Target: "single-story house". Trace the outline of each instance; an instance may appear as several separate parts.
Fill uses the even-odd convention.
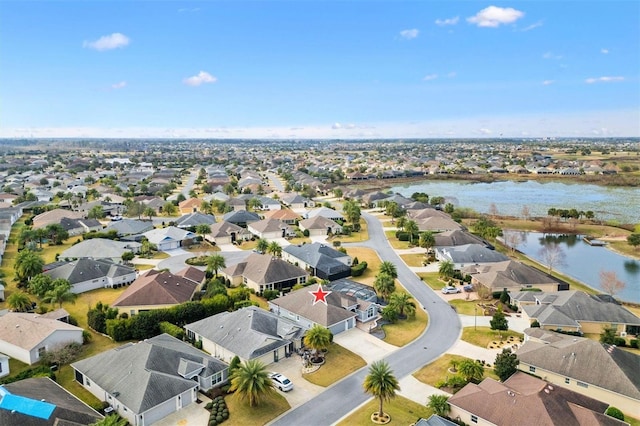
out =
[[[525,342],[516,352],[519,362],[518,369],[530,374],[534,374],[553,384],[607,403],[629,414],[637,413],[640,406],[640,356],[636,354],[594,340],[557,333],[539,328],[530,328],[525,330]]]
[[[150,230],[142,234],[149,240],[149,241],[156,246],[159,251],[167,251],[176,249],[182,246],[187,246],[198,236],[194,233],[174,226],[169,226],[169,227]]]
[[[202,204],[203,200],[196,198],[190,198],[183,201],[178,204],[178,208],[181,214],[187,214],[191,213],[198,212]]]
[[[237,210],[225,214],[223,217],[224,221],[235,224],[243,228],[247,228],[248,224],[261,220],[261,218],[258,214],[253,212],[249,212],[245,210]]]
[[[48,377],[40,377],[36,378],[28,378],[0,386],[0,424],[5,425],[42,426],[85,425],[93,424],[103,419],[102,415],[86,404]]]
[[[355,298],[336,292],[330,292],[325,298],[327,303],[317,302],[312,292],[318,290],[321,285],[313,285],[292,292],[268,302],[270,310],[277,315],[288,319],[298,324],[304,329],[308,329],[317,324],[327,328],[335,335],[356,327],[356,315],[355,311],[358,304]]]
[[[510,259],[501,253],[487,248],[483,245],[475,244],[466,244],[466,245],[443,247],[435,247],[435,256],[438,261],[448,261],[453,263],[455,270],[461,270],[466,266],[507,261]]]
[[[314,276],[331,281],[342,278],[350,277],[351,273],[352,258],[348,255],[321,243],[316,242],[311,244],[294,245],[290,245],[284,248],[282,252],[282,258],[287,261],[308,271]]]
[[[303,335],[306,330],[294,322],[257,307],[252,306],[231,312],[223,312],[184,326],[190,339],[202,342],[202,348],[213,356],[229,363],[234,356],[238,356],[243,363],[249,360],[257,360],[267,365],[289,356],[300,348]]]
[[[136,279],[115,301],[112,306],[121,310],[130,315],[134,315],[140,312],[145,311],[170,307],[182,303],[192,300],[194,293],[200,288],[201,282],[196,282],[182,276],[166,271],[150,270]]]
[[[262,238],[271,240],[280,238],[293,237],[296,235],[294,228],[287,224],[276,219],[264,219],[259,221],[249,223],[247,226],[247,230],[259,238]]]
[[[555,291],[568,289],[561,283],[551,276],[537,269],[519,262],[511,260],[501,262],[489,263],[481,265],[471,265],[462,269],[462,274],[471,274],[472,278],[472,284],[484,286],[493,292],[505,290],[510,291],[517,291],[524,289],[536,288],[545,291]]]
[[[215,216],[198,212],[192,212],[194,213],[189,213],[182,216],[175,221],[175,226],[183,229],[195,227],[199,225],[212,225],[216,223]]]
[[[313,218],[319,216],[329,219],[333,221],[338,221],[336,220],[344,221],[345,219],[343,215],[337,211],[326,207],[322,207],[310,210],[303,214],[304,219],[308,219]]]
[[[10,374],[10,367],[9,360],[10,358],[6,355],[0,353],[0,378],[4,377]]]
[[[289,225],[295,225],[301,218],[301,216],[290,209],[281,209],[279,210],[275,210],[263,212],[263,214],[266,218],[279,220]]]
[[[450,408],[449,417],[468,424],[489,425],[517,425],[521,426],[564,425],[622,426],[626,423],[604,414],[609,404],[561,387],[557,387],[540,379],[521,372],[517,372],[502,383],[488,377],[479,384],[470,383],[448,399]]]
[[[342,226],[330,219],[321,216],[317,216],[312,218],[306,219],[300,221],[298,227],[303,231],[308,230],[310,236],[322,236],[326,235],[335,234],[334,235],[342,233]]]
[[[247,241],[253,238],[253,234],[246,229],[229,222],[224,221],[211,225],[211,233],[204,236],[206,240],[217,245],[226,244],[231,244],[237,241]]]
[[[72,286],[71,291],[76,294],[100,288],[117,288],[131,283],[136,279],[137,275],[135,268],[115,263],[109,260],[103,259],[80,258],[74,261],[58,262],[45,266],[45,274],[49,276],[54,280],[60,278],[67,280]]]
[[[291,209],[300,210],[315,206],[315,203],[307,198],[299,194],[295,193],[285,193],[281,194],[280,198],[285,205]]]
[[[47,350],[54,350],[73,342],[83,344],[83,329],[64,322],[31,313],[9,312],[0,317],[0,352],[29,365],[36,363]]]
[[[120,236],[125,236],[142,234],[153,229],[154,229],[153,222],[149,221],[138,220],[126,218],[118,221],[112,221],[105,227],[105,231],[116,230],[119,237]]]
[[[110,260],[115,263],[122,263],[122,253],[128,252],[139,253],[141,244],[133,241],[116,241],[108,239],[98,238],[85,240],[78,243],[65,250],[60,254],[59,259],[63,260],[78,259],[82,258],[103,259]]]
[[[103,228],[102,224],[96,219],[80,219],[62,218],[59,223],[69,234],[69,236],[75,236],[94,231],[101,231]]]
[[[94,356],[71,364],[75,372],[75,380],[101,401],[105,401],[122,417],[134,426],[148,426],[197,401],[199,389],[206,390],[223,385],[228,380],[228,365],[184,342],[165,333],[137,343],[129,343]]]
[[[635,335],[640,334],[640,318],[635,315],[608,295],[590,295],[582,291],[574,290],[556,292],[516,292],[510,293],[512,304],[521,307],[523,317],[532,321],[538,321],[541,327],[550,330],[574,331],[585,333],[600,334],[603,328],[613,326],[618,334],[625,335]]]
[[[257,292],[262,292],[266,290],[276,290],[284,292],[288,291],[297,284],[303,284],[308,280],[309,276],[308,272],[281,259],[268,255],[253,253],[243,261],[222,270],[220,275],[230,280],[232,285],[236,286],[243,284]]]
[[[464,230],[451,230],[434,234],[435,244],[436,247],[448,247],[465,245],[470,244],[477,244],[482,245],[490,249],[494,249],[493,245],[486,241]]]
[[[78,219],[84,218],[84,214],[80,212],[76,212],[68,210],[62,209],[52,209],[54,210],[47,211],[40,214],[36,215],[33,219],[32,229],[36,229],[43,228],[51,224],[59,224],[63,218]]]

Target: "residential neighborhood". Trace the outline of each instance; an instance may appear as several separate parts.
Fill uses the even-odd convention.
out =
[[[395,396],[384,403],[421,425],[477,424],[640,425],[640,389],[639,308],[611,292],[589,287],[556,270],[560,262],[532,260],[514,247],[509,226],[547,226],[564,233],[576,228],[602,226],[584,213],[574,217],[485,214],[455,203],[455,194],[400,193],[387,189],[397,184],[452,176],[550,175],[563,180],[598,173],[614,177],[625,172],[614,164],[583,159],[568,161],[564,149],[540,140],[533,148],[516,141],[477,146],[463,140],[454,148],[446,144],[362,143],[360,151],[339,140],[310,156],[295,144],[273,144],[146,141],[142,144],[116,141],[108,146],[88,144],[71,151],[36,148],[8,150],[0,163],[0,257],[2,261],[0,291],[0,421],[39,425],[93,424],[115,416],[132,425],[206,425],[237,421],[241,424],[360,424],[353,416],[377,401],[361,382],[366,374],[390,368],[398,380]],[[268,383],[257,397],[242,388],[242,372],[252,372]],[[307,416],[319,407],[333,403],[325,418],[316,421]],[[623,142],[606,146],[623,153],[638,146]],[[267,415],[254,419],[256,405]],[[276,381],[275,376],[291,381],[290,387]]]

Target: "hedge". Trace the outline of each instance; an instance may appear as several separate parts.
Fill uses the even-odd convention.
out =
[[[351,272],[352,277],[357,277],[362,275],[366,269],[367,267],[367,261],[363,261],[358,264],[353,266],[352,265]]]

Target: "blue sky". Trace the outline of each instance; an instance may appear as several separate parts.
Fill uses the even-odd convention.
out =
[[[194,2],[148,1],[0,1],[0,136],[69,137],[162,137],[337,138],[640,136],[640,1],[524,1],[502,2],[466,1],[216,1]]]

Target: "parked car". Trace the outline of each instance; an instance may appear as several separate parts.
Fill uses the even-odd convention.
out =
[[[451,294],[460,293],[461,291],[458,287],[448,286],[447,286],[442,289],[442,293],[445,294]]]
[[[287,392],[293,389],[293,383],[285,376],[279,373],[273,372],[269,374],[269,378],[270,377],[272,381],[274,386],[284,392]]]
[[[473,285],[469,284],[467,284],[463,286],[464,291],[468,292],[472,292],[474,290]]]

